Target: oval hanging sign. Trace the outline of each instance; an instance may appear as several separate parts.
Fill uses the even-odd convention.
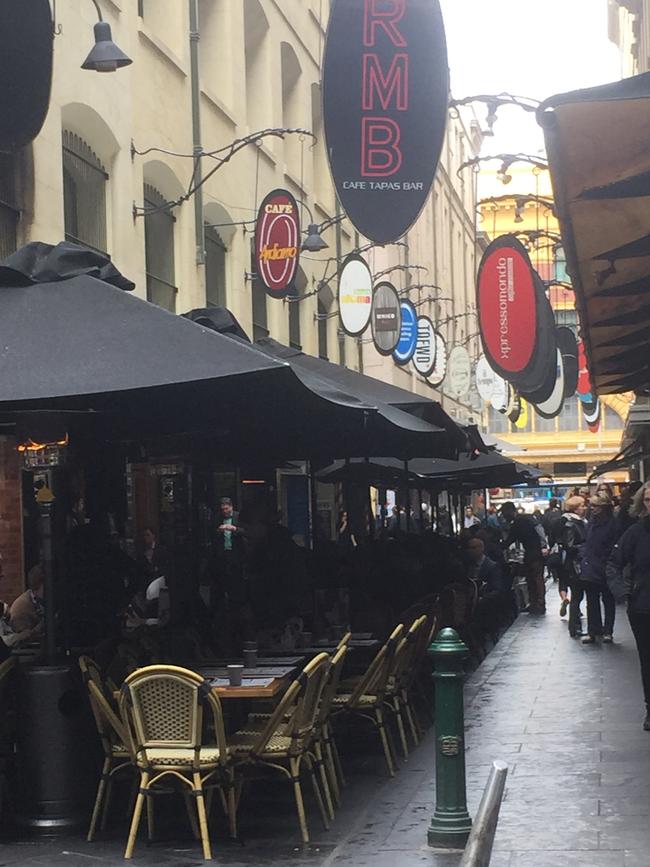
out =
[[[490,366],[485,356],[481,356],[476,363],[475,376],[475,381],[477,390],[482,400],[488,403],[491,401],[494,394],[499,385],[498,380],[502,380]]]
[[[428,378],[431,385],[435,387],[439,386],[444,380],[446,374],[448,359],[446,342],[440,332],[436,331],[435,334],[436,341],[435,362],[434,367]]]
[[[554,387],[552,392],[548,399],[535,405],[536,412],[544,419],[553,419],[561,412],[564,402],[564,384],[565,382],[563,357],[561,352],[558,348],[556,351],[556,378]]]
[[[429,377],[434,369],[436,361],[436,339],[434,326],[430,318],[426,316],[420,316],[417,320],[417,341],[416,350],[412,360],[415,371],[425,377]]]
[[[490,365],[498,374],[516,385],[524,377],[533,358],[536,346],[538,321],[537,304],[534,275],[528,254],[522,244],[512,234],[497,238],[487,249],[480,264],[477,285],[477,301],[480,331],[484,350]]]
[[[416,349],[417,341],[417,312],[412,302],[408,300],[402,300],[400,305],[401,313],[401,327],[399,341],[393,353],[393,359],[398,365],[403,366],[407,364],[412,359]]]
[[[512,390],[507,381],[499,377],[498,377],[494,384],[494,389],[492,397],[490,401],[491,405],[494,409],[502,414],[506,414],[511,398]]]
[[[350,336],[358,336],[364,332],[370,322],[372,303],[372,274],[365,260],[357,254],[350,254],[345,260],[339,279],[338,292],[339,314],[343,330]]]
[[[440,156],[447,123],[449,80],[445,33],[439,0],[333,0],[329,21],[322,69],[323,117],[330,166],[338,196],[350,220],[359,232],[376,243],[387,244],[404,235],[418,216],[427,199]]]
[[[375,288],[373,295],[371,317],[372,336],[375,347],[380,354],[386,356],[391,355],[396,348],[400,339],[401,325],[401,314],[400,301],[396,288],[390,283],[386,281],[379,283]]]
[[[265,197],[258,211],[255,235],[255,255],[256,273],[270,295],[277,298],[284,297],[293,285],[299,262],[301,240],[300,221],[297,203],[290,192],[280,189],[276,189]]]
[[[466,396],[469,392],[471,384],[471,363],[469,354],[466,348],[462,346],[456,346],[451,349],[448,361],[447,379],[449,392],[453,397],[460,398]]]

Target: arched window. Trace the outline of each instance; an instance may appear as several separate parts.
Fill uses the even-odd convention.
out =
[[[206,306],[226,307],[226,264],[227,248],[216,228],[206,227],[205,231],[206,271]]]
[[[301,67],[293,47],[284,41],[281,46],[282,119],[282,125],[286,128],[300,128],[307,121],[303,119],[301,112],[300,89],[299,84],[301,73]],[[285,138],[285,162],[295,177],[300,173],[302,164],[301,155],[301,148],[304,144],[297,135],[292,135]]]
[[[0,258],[4,258],[17,250],[17,235],[20,212],[16,204],[17,197],[16,184],[16,169],[15,158],[13,154],[0,153]]]
[[[144,187],[144,199],[145,215],[144,219],[146,276],[147,288],[147,300],[171,312],[175,312],[177,288],[175,282],[174,228],[175,218],[169,209],[165,207],[166,200],[157,188],[145,182]]]
[[[317,307],[318,319],[318,349],[319,357],[328,361],[328,310],[323,301],[319,299]]]
[[[199,0],[199,19],[200,39],[199,54],[201,87],[212,94],[218,94],[219,98],[228,106],[232,106],[232,60],[233,42],[230,26],[231,3],[227,0]]]
[[[271,103],[269,70],[267,60],[267,42],[266,38],[269,28],[269,23],[258,0],[244,0],[244,51],[246,82],[246,102],[248,126],[250,131],[263,128],[267,125]]]
[[[107,252],[106,186],[109,176],[99,158],[87,142],[76,134],[64,129],[62,137],[64,212],[65,236],[66,240],[81,244],[103,253]]]

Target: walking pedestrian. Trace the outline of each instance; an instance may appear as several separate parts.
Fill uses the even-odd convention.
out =
[[[586,584],[588,634],[582,638],[582,644],[593,644],[600,635],[604,643],[612,643],[615,618],[616,602],[606,583],[606,565],[617,539],[617,527],[611,499],[604,493],[598,493],[589,499],[591,515],[588,525],[581,566],[581,580]],[[603,626],[601,607],[601,599],[604,609],[605,617]]]
[[[545,537],[541,525],[537,525],[532,517],[524,514],[518,514],[516,506],[511,502],[505,502],[501,508],[501,514],[507,526],[507,537],[504,544],[506,549],[517,542],[522,545],[524,552],[523,562],[529,598],[529,614],[534,615],[544,615],[546,610],[545,602],[544,557],[547,552]]]
[[[632,516],[638,518],[637,522],[626,531],[615,546],[607,566],[607,581],[616,599],[627,601],[628,616],[635,639],[639,656],[646,709],[646,715],[643,727],[645,731],[650,731],[650,483],[645,483],[635,496],[630,512]]]
[[[585,517],[587,507],[583,496],[579,495],[569,498],[565,503],[565,513],[563,518],[562,541],[563,556],[564,560],[561,571],[564,585],[570,587],[569,624],[569,631],[570,637],[574,638],[582,635],[581,614],[580,606],[584,597],[585,585],[581,578],[581,563],[583,551],[583,546],[586,540],[587,528]]]

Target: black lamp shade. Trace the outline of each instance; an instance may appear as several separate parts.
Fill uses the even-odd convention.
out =
[[[113,42],[110,24],[101,20],[94,25],[95,45],[82,65],[82,69],[100,72],[113,72],[120,68],[131,64],[132,60]]]
[[[307,236],[302,246],[302,250],[309,252],[318,252],[324,249],[327,249],[329,245],[325,242],[320,233],[319,225],[315,224],[309,224],[307,232]]]

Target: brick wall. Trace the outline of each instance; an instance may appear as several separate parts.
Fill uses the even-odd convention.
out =
[[[22,530],[21,473],[22,461],[16,449],[15,441],[7,437],[0,437],[0,551],[4,575],[0,579],[0,597],[3,601],[12,602],[24,589]]]

